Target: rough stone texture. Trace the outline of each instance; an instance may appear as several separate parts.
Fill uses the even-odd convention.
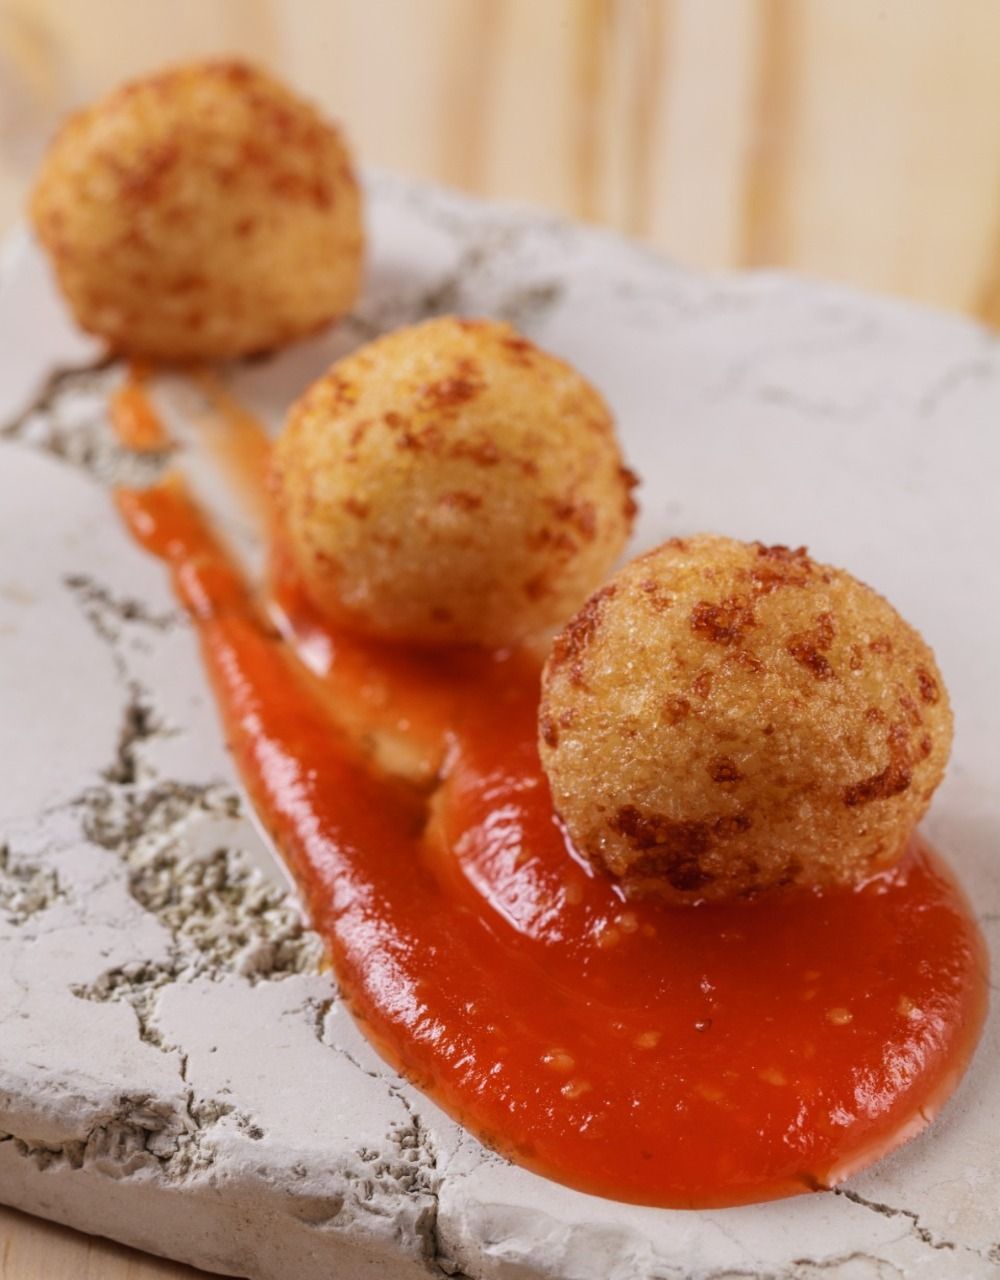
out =
[[[109,482],[153,476],[163,459],[131,460],[115,447],[104,423],[104,396],[120,373],[69,328],[33,247],[17,238],[9,247],[0,295],[0,948],[0,1200],[221,1272],[271,1280],[449,1275],[615,1280],[691,1277],[988,1277],[1000,1274],[1000,1039],[995,1018],[957,1099],[926,1135],[835,1193],[710,1214],[657,1211],[599,1201],[545,1182],[488,1154],[378,1060],[353,1025],[237,790],[187,628],[170,599],[160,567],[128,543],[108,503]],[[238,393],[271,419],[334,356],[384,329],[446,309],[503,316],[580,366],[609,397],[644,485],[637,545],[700,528],[810,548],[878,585],[934,644],[957,708],[957,745],[949,778],[935,802],[928,830],[958,866],[992,942],[999,926],[996,668],[1000,345],[966,321],[772,274],[719,279],[686,273],[610,236],[381,177],[369,181],[373,252],[364,304],[337,333],[229,372]],[[246,544],[246,524],[189,442],[181,454],[236,539]],[[167,378],[159,393],[178,427],[199,409],[191,390]]]

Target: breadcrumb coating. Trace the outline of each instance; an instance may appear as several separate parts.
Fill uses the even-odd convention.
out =
[[[677,902],[730,899],[792,884],[817,886],[857,881],[897,861],[943,775],[951,744],[952,718],[946,691],[930,648],[882,597],[844,571],[814,562],[805,551],[705,535],[673,540],[632,561],[590,599],[556,639],[545,670],[540,715],[540,751],[558,811],[579,851],[637,893],[652,892]]]
[[[31,199],[31,218],[80,327],[104,339],[113,351],[165,361],[215,360],[275,348],[322,327],[349,309],[358,291],[363,253],[360,194],[348,151],[339,133],[311,107],[262,71],[232,60],[186,64],[130,83],[69,119],[45,156]]]
[[[599,393],[566,363],[542,351],[504,323],[443,317],[386,335],[339,362],[294,405],[276,448],[274,491],[291,559],[313,599],[332,617],[367,634],[422,643],[504,645],[537,635],[564,621],[604,577],[624,546],[636,510],[630,494],[635,480],[623,465],[609,411]]]

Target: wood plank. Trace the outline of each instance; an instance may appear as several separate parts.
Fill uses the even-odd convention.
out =
[[[181,1264],[150,1256],[96,1237],[92,1237],[0,1206],[0,1280],[97,1280],[206,1280],[207,1273]]]

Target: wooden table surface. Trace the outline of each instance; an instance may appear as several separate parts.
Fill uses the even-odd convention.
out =
[[[1000,3],[989,0],[305,0],[0,0],[0,231],[14,222],[44,141],[64,111],[131,74],[183,57],[232,51],[269,64],[343,121],[361,159],[489,195],[523,199],[642,237],[684,263],[716,269],[763,265],[787,267],[925,301],[1000,323]],[[0,1280],[180,1277],[197,1273],[0,1210]]]

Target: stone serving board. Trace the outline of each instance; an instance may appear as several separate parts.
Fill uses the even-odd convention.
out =
[[[838,1191],[755,1207],[700,1213],[651,1210],[595,1199],[547,1182],[490,1154],[382,1063],[352,1024],[277,864],[256,832],[225,751],[189,630],[170,598],[161,567],[129,543],[109,502],[109,484],[152,478],[161,462],[124,456],[105,425],[106,396],[122,373],[70,327],[35,247],[23,233],[9,243],[0,289],[0,1202],[216,1271],[264,1280],[394,1280],[424,1275],[591,1280],[751,1277],[987,1277],[1000,1275],[1000,1038],[995,1015],[962,1089],[928,1133]],[[502,316],[580,367],[609,397],[632,464],[645,479],[636,547],[699,529],[798,545],[852,570],[884,591],[933,643],[953,694],[958,726],[953,763],[926,826],[961,874],[992,944],[1000,927],[1000,791],[997,787],[1000,344],[962,319],[777,274],[712,277],[683,271],[611,235],[382,176],[369,178],[370,272],[362,305],[337,331],[271,359],[226,370],[235,393],[269,421],[336,356],[379,332],[444,310]],[[251,540],[188,431],[180,456],[240,546]],[[191,390],[167,378],[157,392],[175,426],[194,422],[201,408]]]

